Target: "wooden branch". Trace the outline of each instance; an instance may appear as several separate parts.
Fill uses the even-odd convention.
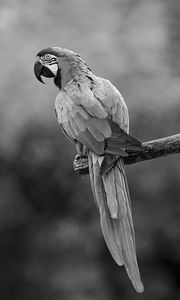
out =
[[[147,142],[142,143],[142,147],[143,147],[142,151],[125,151],[130,155],[124,158],[124,163],[127,164],[131,164],[139,162],[146,160],[153,159],[160,157],[166,156],[171,154],[180,153],[180,134],[176,134],[178,135],[175,135]],[[88,162],[88,158],[86,157],[80,157],[77,155],[74,160],[73,165],[74,171],[78,173],[84,175],[89,173]]]

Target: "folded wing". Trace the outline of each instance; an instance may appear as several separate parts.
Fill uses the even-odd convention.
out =
[[[131,150],[133,149],[138,150],[141,148],[141,144],[134,138],[129,135],[122,129],[120,127],[118,123],[117,124],[111,115],[107,112],[99,100],[95,98],[94,105],[97,109],[97,114],[95,108],[89,105],[80,105],[74,104],[70,99],[64,102],[62,107],[56,106],[56,110],[58,119],[62,127],[64,132],[68,135],[71,140],[76,140],[85,145],[92,151],[98,155],[103,155],[106,153],[113,154],[117,154],[123,156],[128,156],[123,150]],[[127,127],[126,123],[123,127]]]

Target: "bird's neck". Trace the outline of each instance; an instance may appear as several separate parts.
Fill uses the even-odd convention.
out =
[[[92,74],[90,70],[85,63],[85,62],[78,57],[77,58],[71,61],[72,62],[66,61],[64,61],[63,66],[63,67],[61,70],[61,89],[64,89],[65,85],[72,80],[73,80],[78,83],[79,83],[83,82],[86,78],[86,77],[91,75],[89,74]]]
[[[61,88],[63,89],[68,82],[73,79],[72,77],[70,65],[69,67],[68,62],[66,65],[66,62],[61,70]]]

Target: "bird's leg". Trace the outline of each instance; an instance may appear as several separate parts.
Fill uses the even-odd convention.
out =
[[[82,144],[78,142],[76,142],[76,148],[78,153],[75,157],[74,161],[73,162],[73,167],[75,171],[80,173],[82,175],[86,175],[87,173],[88,156],[88,151],[87,147]],[[83,169],[83,165],[85,166],[84,171]]]
[[[80,158],[88,157],[87,156],[87,154],[88,150],[86,146],[77,141],[76,142],[76,149],[78,154],[76,156]]]

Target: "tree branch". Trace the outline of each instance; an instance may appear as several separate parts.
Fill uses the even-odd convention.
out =
[[[142,143],[142,147],[143,147],[142,151],[125,151],[130,155],[124,158],[124,163],[127,164],[131,164],[139,162],[146,160],[153,159],[160,157],[166,156],[171,154],[180,153],[180,134],[176,134],[178,135],[175,135],[147,142]],[[84,174],[84,175],[89,173],[88,162],[88,158],[86,157],[80,157],[77,155],[74,160],[73,165],[74,171],[80,174]]]

